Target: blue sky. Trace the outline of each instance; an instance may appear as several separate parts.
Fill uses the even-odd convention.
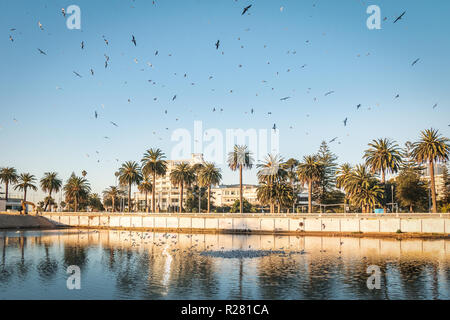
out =
[[[184,128],[193,131],[194,120],[202,120],[204,128],[217,128],[225,134],[225,129],[240,128],[271,129],[275,122],[280,132],[280,152],[284,158],[300,158],[317,150],[322,140],[339,139],[329,145],[341,162],[359,163],[364,150],[371,139],[385,137],[394,139],[400,144],[418,138],[420,130],[433,127],[450,137],[449,104],[450,49],[448,16],[450,1],[434,1],[430,4],[417,1],[377,1],[365,2],[356,0],[282,1],[192,1],[126,1],[44,1],[2,0],[0,4],[0,42],[1,58],[0,87],[0,166],[14,166],[21,172],[31,172],[40,178],[45,171],[57,171],[65,180],[73,170],[78,174],[85,169],[95,193],[115,183],[114,171],[125,160],[140,160],[145,150],[157,146],[169,155],[175,144],[170,138],[173,129]],[[74,4],[81,8],[81,30],[69,30],[60,9]],[[382,30],[368,30],[366,8],[372,4],[381,7]],[[224,183],[237,183],[238,175],[223,167]],[[247,183],[256,183],[255,169],[244,176]],[[252,3],[248,15],[241,16],[242,8]],[[108,69],[104,68],[104,53],[110,57]],[[394,25],[393,20],[404,11],[406,15]],[[131,42],[131,34],[137,38],[136,48]],[[221,43],[218,51],[214,45],[219,38]],[[48,55],[40,55],[37,48],[44,50]],[[44,30],[39,30],[38,21],[42,23]],[[102,36],[110,41],[107,47]],[[342,121],[346,118],[348,122],[345,128]],[[83,75],[79,79],[72,71]],[[292,99],[279,101],[288,95]],[[419,57],[419,63],[410,66]],[[81,51],[81,41],[86,44]]]

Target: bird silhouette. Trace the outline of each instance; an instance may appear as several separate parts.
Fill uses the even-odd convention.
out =
[[[399,20],[401,20],[404,15],[405,15],[406,11],[404,11],[401,15],[397,17],[393,23],[395,23]]]
[[[243,9],[241,16],[242,15],[243,15],[253,6],[251,5],[248,6]]]

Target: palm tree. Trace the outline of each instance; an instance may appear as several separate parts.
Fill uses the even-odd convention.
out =
[[[448,143],[449,139],[439,134],[437,130],[432,128],[421,132],[421,139],[413,144],[412,157],[419,163],[428,163],[431,183],[431,189],[433,213],[437,213],[436,194],[434,171],[434,163],[445,162],[449,160],[450,145]]]
[[[102,192],[105,199],[110,198],[112,202],[112,212],[115,212],[115,202],[118,197],[122,195],[123,195],[123,191],[118,188],[119,187],[114,186],[110,186],[109,188]]]
[[[194,174],[196,183],[198,190],[198,208],[200,214],[201,212],[201,192],[202,194],[200,179],[200,173],[201,171],[204,167],[204,163],[196,163],[192,165],[191,168]]]
[[[19,177],[15,168],[11,167],[5,167],[0,169],[0,182],[5,184],[5,198],[7,202],[8,200],[8,192],[9,184],[13,184],[17,182]]]
[[[361,165],[357,165],[351,172],[345,183],[344,189],[354,204],[362,208],[363,213],[367,212],[376,205],[381,203],[384,193],[379,194],[379,191],[382,190],[377,180],[365,164]]]
[[[395,141],[392,141],[388,139],[380,139],[376,140],[373,140],[369,145],[370,148],[366,150],[364,156],[366,163],[370,168],[372,173],[381,173],[381,182],[384,188],[385,182],[385,177],[386,173],[396,173],[399,169],[402,163],[401,151]],[[383,205],[384,209],[385,211],[385,205]]]
[[[179,208],[179,212],[182,213],[183,209],[183,195],[184,185],[188,186],[192,184],[195,179],[195,176],[192,169],[188,163],[180,163],[174,168],[170,174],[171,183],[175,185],[178,185],[180,189],[179,202],[180,207]]]
[[[264,182],[260,182],[257,188],[257,198],[259,202],[263,205],[269,205],[270,209],[269,210],[271,214],[275,211],[274,209],[277,197],[277,194],[276,189],[274,185],[263,181]]]
[[[278,200],[278,192],[281,184],[283,184],[289,173],[285,169],[284,164],[284,160],[281,156],[268,154],[265,159],[261,163],[257,164],[258,171],[257,176],[260,183],[265,183],[268,185],[262,188],[262,197],[264,197],[270,194],[274,197],[269,200],[270,209],[271,214],[276,210],[274,208],[275,204]],[[280,205],[279,208],[280,211]]]
[[[152,149],[147,150],[143,157],[141,161],[142,165],[142,171],[144,175],[152,175],[153,179],[152,180],[153,184],[152,193],[152,212],[155,212],[155,202],[156,180],[157,176],[165,176],[167,169],[167,163],[164,159],[166,158],[164,153],[159,149]]]
[[[252,155],[247,146],[243,145],[235,145],[233,151],[228,154],[228,164],[229,168],[233,171],[239,170],[240,197],[240,213],[243,214],[243,185],[242,181],[243,179],[242,175],[243,169],[251,169],[253,165],[253,160]]]
[[[19,189],[19,190],[24,192],[24,194],[23,201],[26,202],[27,192],[28,189],[35,191],[38,189],[35,184],[36,180],[35,176],[29,173],[23,173],[19,175],[19,176],[17,185],[13,188],[16,190]]]
[[[128,206],[129,212],[132,212],[131,197],[131,189],[133,184],[139,185],[143,178],[140,166],[134,161],[126,161],[119,169],[119,183],[124,186],[128,186]]]
[[[298,165],[297,173],[299,181],[303,184],[308,184],[308,213],[312,213],[312,191],[313,183],[320,180],[322,174],[323,168],[322,163],[316,155],[310,155],[304,157],[303,162]]]
[[[298,180],[297,175],[297,167],[299,163],[298,159],[290,158],[284,164],[284,166],[287,172],[287,177],[291,184],[291,185],[294,195],[292,211],[294,213],[295,209],[295,205],[297,198],[296,188]]]
[[[53,191],[57,192],[61,189],[62,185],[62,180],[57,177],[58,174],[55,172],[46,172],[45,174],[44,172],[44,177],[40,180],[40,184],[41,188],[44,192],[48,192],[48,196],[50,200]],[[46,201],[44,209],[44,211],[46,211],[49,204],[50,203]]]
[[[140,192],[145,194],[145,210],[148,214],[148,193],[151,192],[152,192],[153,188],[152,182],[149,178],[148,176],[144,176],[143,180],[142,181],[138,186],[138,188]]]
[[[203,186],[207,186],[208,190],[207,203],[207,212],[210,213],[210,211],[211,185],[218,185],[220,182],[222,178],[221,170],[214,165],[214,163],[207,163],[202,167],[204,168],[200,171],[199,178],[200,184]]]
[[[345,191],[347,189],[352,172],[352,166],[348,163],[344,163],[337,169],[336,174],[336,187],[344,190]],[[345,204],[347,204],[349,197],[348,193],[346,191],[345,196]]]
[[[70,201],[73,200],[74,202],[74,209],[75,213],[78,209],[79,200],[83,199],[87,199],[88,196],[91,189],[88,180],[83,177],[77,177],[73,172],[72,174],[66,183],[63,188],[65,193],[66,199]]]

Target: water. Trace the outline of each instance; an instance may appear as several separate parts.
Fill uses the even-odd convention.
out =
[[[450,299],[450,240],[409,240],[325,237],[309,237],[258,235],[239,235],[169,234],[145,232],[76,230],[0,232],[0,299],[284,299]],[[69,276],[66,271],[69,265],[78,265],[81,270],[81,290],[68,290],[66,282]],[[369,290],[366,283],[368,276],[367,267],[371,265],[377,265],[381,268],[380,289]],[[236,258],[241,255],[246,258]]]

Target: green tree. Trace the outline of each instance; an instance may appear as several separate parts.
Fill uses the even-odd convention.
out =
[[[430,176],[433,213],[437,213],[437,205],[435,181],[434,166],[436,163],[448,161],[449,157],[450,147],[448,143],[449,139],[439,134],[438,130],[432,128],[421,132],[421,136],[419,140],[413,144],[412,156],[419,163],[428,163]]]
[[[388,139],[379,139],[377,140],[373,140],[369,145],[370,148],[365,151],[364,158],[372,173],[377,173],[381,174],[381,182],[385,191],[386,178],[385,177],[386,173],[394,173],[398,172],[402,163],[401,151],[395,141],[392,141]],[[383,209],[386,210],[386,206],[383,202]]]
[[[423,204],[426,203],[427,197],[427,187],[425,183],[420,179],[419,173],[411,170],[402,170],[396,179],[396,197],[399,201],[402,206],[408,207],[411,214],[414,210],[414,207],[422,207]]]
[[[243,205],[243,169],[251,169],[254,161],[252,155],[247,146],[243,145],[235,145],[233,151],[228,154],[228,164],[229,168],[233,171],[239,170],[240,198],[240,213],[243,213],[244,208]]]
[[[67,181],[63,188],[65,195],[67,203],[74,203],[74,211],[77,212],[78,210],[78,206],[79,202],[83,202],[87,201],[91,188],[89,183],[86,178],[82,177],[78,177],[73,173]]]
[[[94,193],[89,195],[88,201],[90,209],[95,212],[104,211],[104,207],[98,194],[96,193]]]
[[[7,202],[8,200],[8,195],[9,185],[12,184],[17,183],[19,177],[15,168],[11,167],[4,167],[0,169],[0,182],[5,184],[5,198]]]
[[[284,192],[287,191],[283,184],[286,184],[288,173],[285,167],[284,160],[281,156],[268,154],[264,160],[257,165],[258,170],[257,175],[259,182],[267,185],[262,187],[260,192],[262,199],[270,205],[270,211],[272,214],[275,210],[275,205],[278,204],[278,211],[281,211],[281,203],[285,204],[286,200]],[[267,200],[266,196],[272,197]]]
[[[144,176],[142,182],[138,185],[138,189],[140,192],[145,194],[145,210],[148,214],[148,193],[151,192],[152,192],[153,188],[152,182],[149,178],[148,176]]]
[[[200,172],[199,179],[200,177],[200,185],[206,187],[207,187],[207,212],[210,213],[211,211],[211,204],[210,206],[211,198],[211,186],[214,185],[219,185],[222,178],[221,170],[217,167],[213,163],[207,162],[204,166]]]
[[[62,186],[62,180],[58,178],[58,174],[55,172],[46,172],[45,174],[44,172],[44,177],[40,180],[40,184],[41,188],[44,192],[48,192],[48,196],[50,200],[52,195],[53,190],[55,193],[59,192]],[[46,211],[49,204],[47,201],[45,204],[44,211]]]
[[[118,201],[119,197],[123,196],[124,194],[124,192],[117,187],[115,186],[110,186],[109,188],[103,191],[103,194],[105,205],[107,205],[107,201],[110,200],[112,205],[112,212],[115,212],[116,206],[116,201]]]
[[[35,176],[29,173],[23,173],[19,175],[19,176],[17,185],[13,188],[16,190],[18,189],[24,193],[23,200],[25,202],[26,202],[27,192],[28,188],[36,192],[38,188],[35,184],[36,180]]]
[[[323,140],[317,154],[317,158],[320,163],[321,161],[322,167],[321,174],[319,179],[315,185],[316,192],[315,192],[315,197],[320,203],[324,204],[328,203],[330,192],[334,190],[336,185],[337,156],[330,151],[328,144]]]
[[[127,161],[120,167],[119,172],[119,183],[123,186],[128,186],[128,206],[129,212],[132,212],[131,191],[132,185],[139,185],[143,178],[142,174],[141,169],[138,164],[134,161]]]
[[[384,196],[383,190],[376,179],[365,164],[361,165],[358,165],[353,169],[345,187],[345,190],[349,197],[351,202],[355,205],[362,208],[363,213],[369,212],[371,208],[375,207],[378,205],[382,205],[382,200]]]
[[[336,174],[336,187],[340,189],[346,191],[344,190],[348,189],[350,177],[351,177],[353,168],[352,167],[349,163],[344,163],[337,169]],[[349,197],[348,196],[347,191],[345,194],[345,204],[348,204]]]
[[[313,183],[319,181],[323,174],[323,167],[322,162],[318,159],[317,155],[311,155],[303,157],[303,162],[298,165],[298,169],[297,173],[299,181],[303,184],[308,184],[308,213],[312,213],[312,195]]]
[[[291,158],[284,163],[284,168],[286,169],[287,173],[287,178],[290,184],[293,191],[294,197],[293,203],[292,212],[295,212],[295,205],[297,201],[298,189],[297,167],[300,162],[297,159]]]
[[[180,195],[179,196],[179,212],[182,213],[183,211],[183,196],[184,186],[189,186],[195,181],[195,176],[191,167],[188,163],[180,163],[174,168],[170,174],[171,183],[175,185],[179,186]]]
[[[156,178],[160,177],[165,175],[167,171],[167,163],[165,154],[159,149],[153,149],[153,148],[146,151],[141,161],[142,165],[142,171],[144,175],[151,175],[153,184],[152,193],[152,212],[156,212],[156,205],[155,207],[156,202],[155,198],[156,186]]]
[[[244,198],[243,197],[241,202],[241,200],[236,200],[233,204],[230,210],[231,213],[236,213],[241,212],[242,214],[241,210],[243,210],[243,212],[252,212],[253,210],[253,206]],[[243,208],[241,208],[241,203],[243,206]]]

